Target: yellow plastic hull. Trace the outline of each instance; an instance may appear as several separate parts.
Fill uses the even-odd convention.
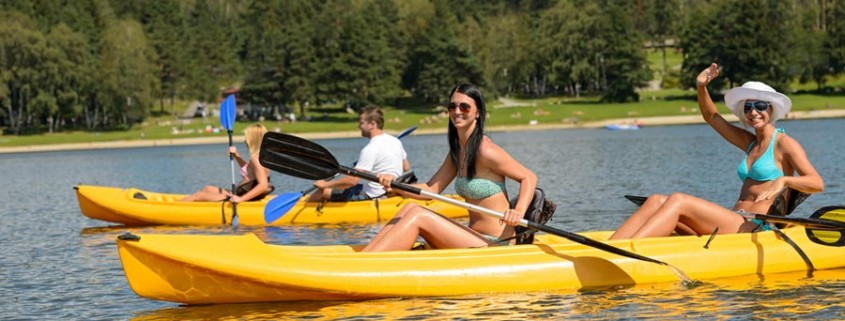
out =
[[[118,239],[117,244],[124,270],[131,288],[144,298],[190,304],[203,304],[305,300],[352,300],[412,296],[443,296],[479,293],[578,290],[663,282],[679,282],[679,278],[666,266],[632,259],[601,251],[560,238],[544,235],[538,237],[539,244],[490,248],[360,253],[353,246],[289,246],[265,244],[253,234],[236,236],[180,235],[140,235],[138,240]],[[691,236],[613,241],[608,244],[669,263],[696,280],[808,270],[807,266],[793,248],[770,232],[717,236],[707,249],[702,248],[708,238]],[[801,226],[784,230],[807,254],[818,270],[845,267],[845,248],[823,246],[810,242]],[[607,239],[611,232],[590,232],[583,235],[599,240]]]
[[[85,216],[99,220],[133,226],[154,225],[223,225],[223,217],[230,223],[232,218],[232,204],[219,202],[179,202],[178,200],[187,195],[157,193],[137,189],[83,185],[79,185],[75,187],[80,209]],[[343,223],[369,223],[385,221],[393,217],[401,207],[410,202],[418,203],[449,217],[463,217],[468,216],[467,210],[453,205],[434,200],[426,201],[400,197],[369,201],[333,203],[327,203],[318,211],[319,202],[306,202],[304,197],[279,219],[269,224],[264,221],[264,208],[275,195],[271,195],[261,201],[238,203],[237,208],[240,225],[332,224]],[[142,194],[146,199],[135,198],[136,193]],[[454,195],[457,200],[463,200]]]

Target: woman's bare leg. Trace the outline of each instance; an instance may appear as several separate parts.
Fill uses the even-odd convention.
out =
[[[204,187],[203,189],[181,199],[179,201],[221,201],[225,199],[230,195],[227,191],[215,186],[209,186]]]
[[[384,226],[381,229],[373,238],[367,246],[380,243],[382,238],[387,234],[389,234],[391,229],[394,227],[397,222],[401,221],[406,214],[411,211],[415,211],[419,205],[415,203],[409,203],[401,208],[393,218]]]
[[[623,239],[629,238],[649,220],[658,210],[661,207],[668,197],[666,195],[658,194],[654,194],[649,196],[643,205],[626,220],[616,231],[610,238],[610,240]]]
[[[460,224],[416,204],[409,204],[402,209],[374,238],[362,251],[367,252],[402,250],[410,250],[418,236],[422,236],[433,248],[455,248],[488,246],[488,242],[479,234]]]
[[[745,230],[745,219],[728,209],[697,197],[681,193],[674,193],[666,199],[664,203],[630,238],[637,238],[667,236],[681,223],[698,234],[711,234],[718,226],[721,234],[737,233]]]

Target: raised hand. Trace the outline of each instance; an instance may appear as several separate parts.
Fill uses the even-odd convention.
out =
[[[712,63],[709,67],[703,70],[696,78],[696,82],[698,86],[707,86],[711,81],[719,76],[719,69],[717,63]]]

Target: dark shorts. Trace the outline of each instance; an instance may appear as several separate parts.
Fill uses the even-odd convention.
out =
[[[359,184],[343,190],[333,190],[329,201],[335,202],[358,201],[369,200],[373,198],[369,196],[363,191],[363,185]]]

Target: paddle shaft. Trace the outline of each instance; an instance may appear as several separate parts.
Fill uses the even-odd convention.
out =
[[[235,162],[233,153],[229,153],[230,162],[231,168],[231,180],[232,182],[231,187],[231,191],[232,195],[235,195],[236,182],[235,177]],[[232,201],[232,206],[233,212],[232,221],[234,225],[237,220],[237,203]],[[233,146],[233,130],[227,130],[229,142],[229,147]],[[225,216],[223,222],[225,225]]]
[[[667,263],[618,248],[606,244],[574,233],[543,225],[525,219],[521,219],[519,225],[569,239],[575,242],[579,243],[623,256],[653,263],[670,266]],[[485,214],[499,218],[504,218],[504,214],[483,207],[461,201],[435,193],[429,192],[416,187],[396,182],[392,182],[391,187],[411,193],[424,196],[480,213]],[[338,170],[344,174],[358,177],[375,182],[379,181],[377,176],[370,173],[360,171],[341,165]]]

